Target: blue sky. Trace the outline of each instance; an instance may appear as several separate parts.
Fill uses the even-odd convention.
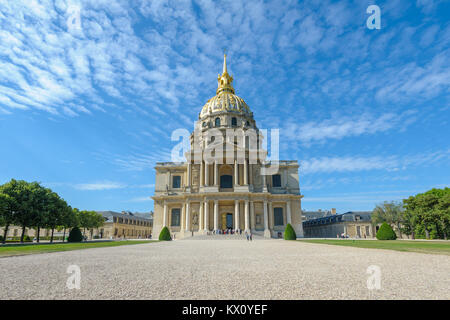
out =
[[[153,209],[154,166],[157,161],[170,161],[172,131],[180,127],[191,131],[203,104],[215,94],[217,75],[221,70],[223,48],[227,50],[229,72],[233,75],[236,92],[250,107],[260,128],[280,128],[280,159],[300,161],[300,182],[304,209],[370,210],[383,200],[397,200],[431,188],[448,186],[450,175],[450,98],[450,5],[448,1],[305,1],[122,1],[114,0],[74,1],[0,0],[0,184],[12,178],[39,181],[56,191],[73,206],[83,209],[148,211]],[[381,29],[368,29],[366,7],[376,3],[381,9]]]

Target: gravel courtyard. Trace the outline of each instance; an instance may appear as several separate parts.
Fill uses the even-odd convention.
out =
[[[177,240],[177,241],[135,245],[23,256],[0,258],[0,299],[439,299],[450,299],[450,256],[335,246],[278,240],[256,240],[249,243],[244,240],[215,240],[211,241]],[[381,290],[367,290],[367,270],[372,264],[381,268]],[[68,265],[78,265],[81,270],[81,290],[67,289],[66,282],[70,274],[66,273]]]

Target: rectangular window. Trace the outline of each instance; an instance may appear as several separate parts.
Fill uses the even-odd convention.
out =
[[[171,226],[178,227],[181,225],[180,213],[180,209],[178,208],[173,208],[171,212]]]
[[[273,187],[281,187],[281,176],[278,174],[272,176],[272,183]]]
[[[274,208],[274,225],[276,226],[280,226],[284,225],[283,210],[283,208]]]
[[[172,179],[172,188],[180,188],[181,186],[181,176],[173,176]]]

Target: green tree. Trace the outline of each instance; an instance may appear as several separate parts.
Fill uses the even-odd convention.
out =
[[[75,228],[72,228],[69,234],[68,241],[69,242],[81,242],[83,239],[83,237],[79,228],[77,227],[73,227]]]
[[[69,206],[67,206],[61,213],[61,226],[64,230],[63,235],[63,242],[65,241],[66,229],[74,228],[78,225],[77,214],[78,209],[74,209]]]
[[[388,223],[384,222],[380,227],[376,234],[376,238],[379,240],[394,240],[397,238],[395,233],[392,228]]]
[[[33,212],[32,223],[32,227],[34,227],[36,231],[36,238],[37,242],[40,242],[40,229],[45,227],[46,221],[48,214],[49,198],[48,193],[49,195],[50,190],[39,185],[34,185],[34,191],[32,194],[31,203],[31,207]]]
[[[395,226],[399,231],[400,239],[402,236],[401,231],[403,220],[403,206],[401,202],[397,202],[393,201],[389,202],[386,201],[381,204],[378,204],[375,208],[372,213],[372,223],[376,224],[385,222],[392,226]]]
[[[7,183],[2,186],[2,192],[6,194],[15,200],[14,202],[15,206],[13,212],[13,219],[14,223],[22,227],[22,231],[20,241],[23,242],[25,234],[26,228],[33,225],[34,212],[33,205],[33,193],[38,189],[39,185],[37,182],[29,183],[25,181],[12,179],[11,181]]]
[[[9,226],[14,223],[14,211],[16,206],[15,201],[15,199],[11,197],[7,194],[2,193],[3,186],[0,186],[0,226],[4,226],[4,231],[3,236],[1,240],[3,244],[5,243],[7,234],[8,232]]]
[[[414,234],[418,234],[420,238],[424,236],[428,239],[433,238],[447,238],[450,232],[450,188],[438,189],[434,188],[426,192],[416,195],[403,200],[405,209],[405,214],[411,222],[409,223],[414,229]]]
[[[284,239],[287,240],[296,240],[296,235],[295,231],[291,225],[291,224],[288,223],[286,226],[284,234]]]
[[[55,193],[49,190],[48,195],[47,193],[48,199],[48,209],[46,218],[45,223],[46,228],[51,229],[51,236],[50,241],[52,244],[54,235],[54,230],[63,223],[62,221],[62,217],[64,210],[66,210],[68,206],[66,202],[62,199]]]
[[[162,241],[170,241],[172,240],[169,229],[167,227],[163,227],[163,228],[160,233],[159,236],[159,240]]]

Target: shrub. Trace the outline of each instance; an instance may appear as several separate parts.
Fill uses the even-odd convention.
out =
[[[292,226],[288,223],[286,226],[284,233],[284,239],[287,240],[296,240],[296,234]]]
[[[376,235],[376,238],[379,240],[395,240],[397,237],[391,226],[385,222],[380,227]]]
[[[70,234],[69,232],[68,242],[81,242],[83,238],[80,229],[77,227],[75,227],[71,229]]]
[[[3,240],[3,236],[1,234],[0,236],[0,242],[4,241]]]
[[[159,240],[162,241],[168,241],[172,240],[171,237],[169,229],[166,227],[164,227],[161,231],[159,236]]]

